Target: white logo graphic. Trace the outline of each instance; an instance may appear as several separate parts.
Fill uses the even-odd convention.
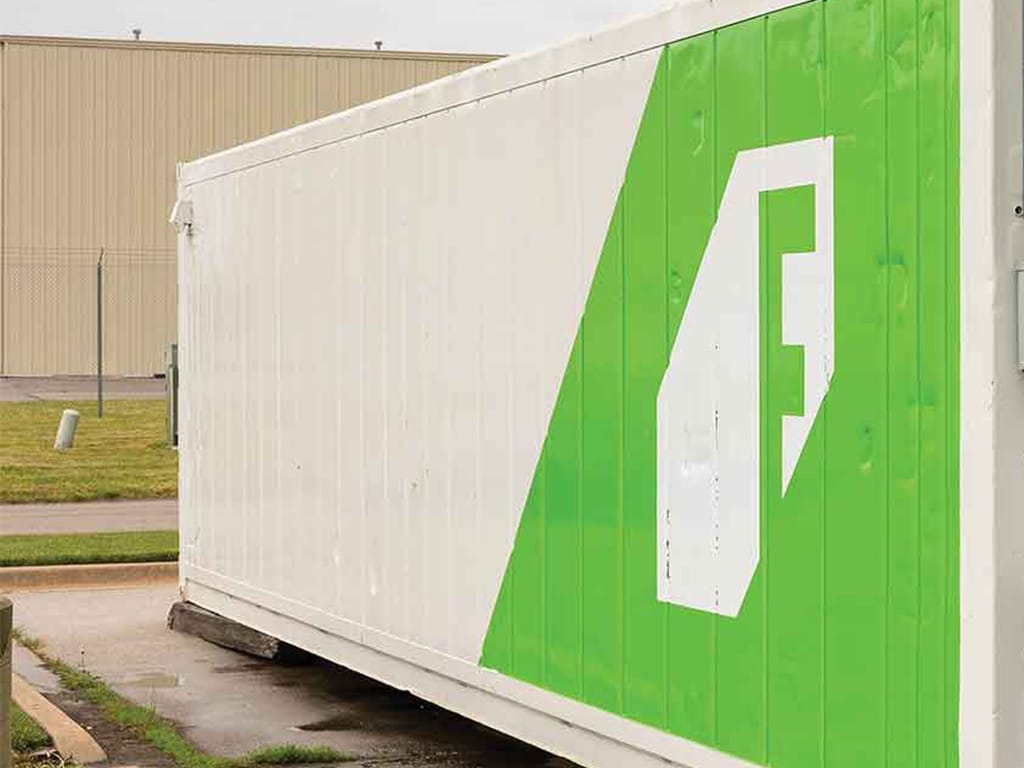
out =
[[[804,415],[782,417],[782,492],[784,496],[831,381],[834,368],[833,139],[829,137],[739,152],[723,195],[719,213],[695,280],[658,397],[658,600],[731,617],[738,615],[758,563],[760,550],[760,193],[802,186],[814,186],[815,220],[815,251],[782,255],[782,343],[804,347]]]

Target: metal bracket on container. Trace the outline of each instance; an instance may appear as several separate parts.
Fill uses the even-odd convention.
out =
[[[193,213],[192,201],[179,199],[174,204],[171,213],[169,221],[175,228],[179,235],[184,234],[189,237],[192,233]]]

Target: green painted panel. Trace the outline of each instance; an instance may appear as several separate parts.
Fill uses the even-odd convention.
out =
[[[958,703],[958,261],[957,0],[818,0],[667,46],[659,64],[559,394],[481,658],[482,665],[667,732],[776,768],[903,765],[956,766]],[[781,492],[782,417],[803,414],[803,348],[782,345],[782,277],[785,255],[814,249],[816,215],[812,187],[763,193],[760,203],[761,335],[761,559],[741,612],[732,620],[657,601],[657,393],[737,151],[822,136],[834,136],[836,368],[832,383],[784,498]]]
[[[630,173],[646,181],[624,187],[624,313],[625,371],[624,388],[625,424],[636,425],[624,433],[623,488],[624,563],[631,565],[623,571],[624,712],[629,717],[664,728],[666,703],[664,692],[666,649],[665,640],[667,607],[651,598],[657,594],[656,517],[649,512],[656,507],[656,438],[654,405],[665,364],[667,343],[664,332],[651,335],[651,328],[663,329],[667,297],[666,285],[667,219],[665,183],[666,93],[666,61],[663,57],[648,102],[637,147],[631,159]]]
[[[716,722],[717,744],[726,751],[756,762],[764,762],[767,758],[765,648],[765,570],[759,568],[748,591],[742,612],[736,619],[716,618],[716,641],[714,661],[716,672]],[[716,120],[715,164],[716,199],[720,199],[731,174],[733,161],[739,151],[764,145],[766,106],[764,96],[765,66],[765,22],[758,21],[724,29],[716,35],[715,109],[718,115],[729,118]]]
[[[835,210],[836,354],[838,362],[825,412],[825,665],[825,764],[835,767],[885,765],[886,729],[886,626],[889,573],[888,533],[887,337],[888,281],[886,242],[886,119],[885,4],[881,2],[826,2],[825,9],[827,84],[826,130],[835,136]]]
[[[920,564],[920,432],[919,297],[918,158],[919,128],[917,91],[918,79],[917,0],[889,0],[886,7],[886,144],[887,270],[888,462],[888,600],[886,620],[886,756],[895,765],[915,765],[917,760],[918,703],[917,694],[919,644]]]
[[[668,85],[666,163],[668,173],[666,183],[668,219],[667,286],[668,293],[665,337],[668,341],[663,366],[667,368],[671,344],[675,338],[700,263],[692,254],[704,252],[716,216],[717,206],[717,183],[715,171],[716,116],[715,105],[715,36],[706,35],[671,45],[666,52]],[[668,610],[667,630],[666,693],[668,731],[685,734],[704,743],[714,743],[716,736],[715,618],[705,612]]]
[[[577,699],[582,697],[581,677],[582,639],[581,541],[582,481],[581,473],[582,439],[582,352],[580,342],[577,338],[558,397],[544,454],[545,505],[547,526],[546,585],[545,606],[547,610],[546,681],[551,689],[565,692]]]
[[[919,471],[919,611],[916,706],[918,724],[917,757],[919,765],[957,765],[955,730],[956,724],[955,692],[957,687],[955,656],[958,621],[956,577],[957,520],[950,512],[956,497],[955,448],[945,438],[955,402],[957,361],[955,347],[950,344],[959,321],[954,297],[950,301],[949,290],[955,289],[957,266],[955,246],[955,169],[947,170],[950,160],[947,145],[956,141],[951,123],[928,119],[927,108],[950,93],[949,51],[956,48],[951,41],[948,14],[956,11],[935,0],[924,0],[916,26],[918,72],[916,101],[918,141],[915,156],[918,169],[914,191],[918,204],[917,320],[920,332],[918,358],[920,425]],[[924,587],[935,583],[948,585],[944,591]],[[928,257],[932,254],[947,254],[944,263]]]
[[[527,503],[536,512],[527,519],[523,518],[517,535],[526,545],[523,550],[533,556],[527,566],[519,569],[512,583],[511,609],[512,613],[511,636],[513,671],[517,678],[538,684],[544,684],[545,658],[545,568],[546,562],[545,499],[544,495],[546,462],[542,462],[538,467]]]
[[[776,191],[762,196],[762,222],[767,228],[767,246],[762,253],[766,346],[762,348],[763,469],[762,484],[763,529],[767,552],[803,552],[805,556],[767,557],[764,564],[768,585],[768,729],[772,762],[779,765],[821,765],[823,756],[823,705],[822,684],[824,609],[824,553],[823,546],[825,493],[823,450],[827,404],[808,440],[805,458],[798,466],[786,498],[779,497],[782,469],[775,446],[781,444],[782,414],[803,414],[803,348],[781,345],[782,254],[812,251],[815,246],[815,205],[812,187]],[[819,4],[796,7],[768,18],[766,96],[768,104],[767,139],[768,144],[823,135],[826,97],[821,86],[824,77],[823,10]]]
[[[622,538],[623,360],[623,309],[622,206],[621,198],[613,215],[599,268],[592,284],[582,322],[583,406],[582,502],[585,516],[582,535],[583,652],[582,656],[583,700],[590,704],[613,711],[622,711]]]
[[[942,508],[934,507],[932,518],[944,517],[943,535],[925,550],[925,560],[938,551],[940,538],[945,540],[945,590],[930,590],[939,581],[929,581],[930,605],[945,601],[946,610],[942,631],[945,642],[943,660],[934,659],[937,667],[940,662],[945,669],[942,703],[934,702],[936,711],[941,705],[945,712],[945,722],[941,732],[931,732],[936,741],[941,739],[945,746],[944,765],[951,768],[959,764],[959,666],[960,594],[959,588],[960,530],[959,490],[960,314],[959,301],[960,243],[960,139],[959,8],[961,0],[949,0],[942,6],[944,13],[935,14],[935,4],[923,5],[922,28],[928,30],[933,23],[937,48],[931,56],[942,61],[935,69],[944,68],[946,88],[931,92],[936,100],[943,96],[945,174],[941,172],[941,159],[932,166],[945,183],[939,185],[945,196],[945,240],[938,251],[944,258],[945,324],[945,354],[941,363],[933,369],[938,388],[944,389],[943,395],[936,398],[936,421],[945,424],[944,433],[938,429],[931,433],[942,447],[947,472],[940,478],[937,473],[931,478],[934,483],[946,485]],[[945,376],[945,388],[938,384],[938,376]],[[931,69],[925,65],[926,86]],[[936,290],[930,295],[941,301]]]

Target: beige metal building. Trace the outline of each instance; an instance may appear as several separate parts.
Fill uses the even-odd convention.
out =
[[[0,375],[87,374],[96,364],[96,261],[104,249],[104,369],[112,374],[149,375],[162,369],[166,346],[175,338],[175,239],[166,217],[174,200],[176,164],[465,69],[493,57],[483,56],[0,36]]]

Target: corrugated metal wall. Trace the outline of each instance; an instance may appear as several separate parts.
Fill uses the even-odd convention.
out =
[[[380,125],[381,109],[360,118],[335,117],[313,141],[310,128],[297,133],[284,158],[265,145],[233,154],[247,169],[225,174],[215,160],[187,165],[181,195],[194,204],[195,234],[182,242],[181,451],[182,564],[191,579],[217,574],[262,591],[476,664],[552,407],[659,53],[654,50],[534,83],[535,65],[509,68],[523,86],[485,98],[491,80],[483,75],[451,89],[460,106],[434,111],[442,87],[411,101],[417,111],[389,127],[337,141],[352,125]],[[289,528],[298,507],[304,509],[301,530]],[[233,437],[244,435],[257,450],[241,450]]]
[[[89,373],[95,366],[95,264],[101,248],[105,249],[105,369],[116,374],[150,374],[161,369],[165,347],[175,336],[175,264],[173,231],[166,219],[174,198],[175,163],[198,157],[464,69],[490,57],[0,37],[0,375]]]
[[[972,648],[992,647],[992,629],[972,620],[986,590],[960,605],[960,483],[959,0],[789,0],[791,5],[706,1],[676,6],[647,27],[630,25],[529,57],[512,59],[399,99],[185,167],[182,196],[195,204],[196,235],[182,239],[181,571],[186,598],[327,656],[544,743],[535,713],[643,747],[645,754],[619,760],[597,743],[581,762],[593,766],[654,765],[642,726],[673,737],[679,764],[693,766],[957,766],[962,713],[992,706],[978,694],[960,710],[961,620]],[[963,396],[992,402],[988,382]],[[993,446],[983,428],[971,438],[982,452]],[[794,439],[791,419],[806,417],[807,431]],[[498,720],[509,701],[530,709]],[[980,725],[966,736],[977,744],[991,738]],[[503,698],[488,708],[473,687]],[[435,670],[445,683],[423,682],[422,670]],[[962,514],[985,516],[984,500]]]

